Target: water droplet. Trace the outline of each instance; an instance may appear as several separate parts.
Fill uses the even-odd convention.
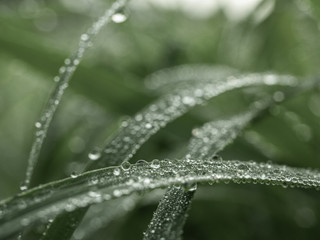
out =
[[[275,75],[269,74],[270,75],[266,75],[264,79],[264,83],[268,85],[272,85],[276,84],[277,80]]]
[[[150,184],[151,180],[148,178],[147,178],[143,180],[143,183],[147,185]]]
[[[240,164],[238,167],[238,169],[242,171],[246,171],[250,169],[249,168],[248,166],[244,164]]]
[[[116,189],[116,190],[113,191],[113,195],[116,197],[118,197],[122,196],[122,192],[121,191]]]
[[[196,191],[197,187],[197,183],[188,183],[184,185],[184,189],[187,191],[191,192]]]
[[[113,173],[115,176],[119,176],[120,174],[120,169],[119,168],[115,168],[113,172]]]
[[[28,189],[27,184],[26,182],[22,182],[20,186],[20,190],[23,191],[27,190]]]
[[[73,171],[70,176],[72,178],[77,178],[77,176],[76,172]]]
[[[87,41],[89,38],[88,34],[82,34],[81,37],[82,42],[83,41]]]
[[[59,73],[62,74],[66,71],[66,67],[62,66],[64,67],[62,67],[59,69]]]
[[[88,155],[89,159],[93,161],[98,160],[101,156],[101,152],[100,148],[94,148]]]
[[[123,9],[120,10],[114,14],[111,18],[114,23],[121,23],[126,21],[128,17],[127,16],[127,12]]]
[[[135,116],[135,120],[137,121],[141,121],[143,118],[144,117],[140,114],[139,114]]]
[[[212,160],[218,161],[216,160],[222,160],[222,157],[219,155],[214,155],[212,158]]]
[[[40,122],[36,122],[35,125],[36,128],[41,128],[42,124]]]
[[[131,164],[127,161],[126,161],[121,164],[121,168],[125,171],[127,171],[131,168]]]
[[[79,59],[75,59],[74,61],[73,59],[73,63],[76,67],[80,62]]]
[[[139,160],[135,163],[140,164],[147,164],[148,162],[144,160]]]
[[[91,197],[96,198],[101,197],[101,194],[98,192],[93,191],[89,191],[88,195]]]
[[[184,96],[186,97],[183,97],[182,102],[187,105],[191,106],[195,105],[195,101],[193,97],[188,96]]]
[[[71,62],[69,58],[68,58],[66,59],[65,59],[64,63],[67,65],[69,65]]]
[[[155,169],[158,169],[160,166],[160,161],[158,159],[154,159],[151,164],[151,167]]]
[[[274,93],[273,96],[274,101],[279,102],[283,101],[285,97],[284,93],[280,91],[278,91]]]

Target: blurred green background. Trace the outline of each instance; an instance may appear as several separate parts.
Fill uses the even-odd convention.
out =
[[[88,160],[87,154],[95,146],[102,145],[106,138],[116,130],[121,120],[137,112],[159,96],[145,87],[143,79],[149,74],[157,70],[182,64],[200,63],[226,65],[248,72],[271,71],[290,74],[303,78],[319,76],[320,57],[319,4],[316,0],[278,1],[269,0],[259,1],[156,1],[132,0],[127,10],[128,20],[120,24],[110,23],[95,40],[92,48],[88,51],[74,76],[50,129],[37,169],[34,182],[42,183],[68,176],[74,171],[81,172]],[[95,0],[62,0],[56,1],[34,0],[1,0],[0,5],[0,199],[8,197],[18,192],[24,173],[35,129],[34,124],[45,104],[54,83],[53,79],[64,60],[76,49],[80,35],[110,6],[111,1]],[[212,187],[200,186],[195,198],[185,230],[184,239],[318,239],[320,219],[319,192],[263,186],[229,184]],[[259,119],[237,140],[220,155],[227,159],[270,161],[300,167],[320,168],[320,100],[319,89],[315,88],[271,109],[263,118]],[[213,119],[225,119],[246,109],[252,101],[266,94],[271,94],[282,89],[269,89],[252,88],[224,94],[171,123],[148,141],[133,159],[176,158],[185,150],[193,128]],[[156,207],[156,201],[141,204],[129,214],[114,221],[92,237],[94,239],[133,239],[140,239]]]

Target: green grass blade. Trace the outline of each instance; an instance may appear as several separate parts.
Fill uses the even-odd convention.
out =
[[[235,77],[226,77],[206,79],[202,81],[198,81],[188,85],[181,86],[171,93],[165,95],[148,106],[132,118],[127,120],[122,123],[122,127],[116,135],[107,144],[101,153],[100,159],[95,163],[94,167],[104,167],[112,165],[119,165],[124,161],[128,161],[143,144],[154,134],[168,123],[181,116],[195,106],[203,103],[216,96],[225,92],[239,88],[250,86],[269,85],[273,85],[296,86],[297,80],[291,76],[266,73],[267,74],[242,74]]]
[[[189,144],[189,152],[186,157],[193,159],[212,159],[218,151],[222,150],[236,138],[243,128],[247,126],[257,114],[263,110],[266,106],[270,105],[271,101],[263,101],[259,108],[253,108],[249,111],[226,120],[214,121],[207,123],[200,128],[192,130],[193,136]],[[144,235],[145,240],[159,239],[163,238],[168,240],[181,239],[183,228],[187,215],[187,211],[190,207],[196,188],[191,191],[183,190],[185,189],[170,187],[160,202],[158,207],[154,214],[152,219]]]
[[[213,77],[209,78],[205,72],[204,80],[188,85],[179,87],[171,93],[167,94],[151,104],[132,118],[123,122],[122,126],[112,139],[108,141],[101,152],[97,152],[89,169],[100,168],[115,165],[119,165],[123,162],[129,160],[135,153],[149,138],[163,127],[169,122],[179,117],[191,109],[191,108],[227,91],[242,87],[258,85],[279,85],[294,86],[297,80],[292,77],[284,75],[262,74],[244,74],[240,75],[236,78],[227,78],[227,73],[219,78]],[[69,239],[73,231],[78,224],[80,219],[72,217],[72,213],[65,213],[53,221],[45,234],[44,239],[48,240],[55,239],[58,235],[60,239]],[[64,231],[60,232],[63,225],[69,226]],[[84,214],[77,214],[81,219],[87,210],[82,210]],[[76,223],[72,223],[70,219],[74,219]]]
[[[138,164],[133,164],[129,169],[123,170],[119,167],[111,167],[92,171],[82,174],[75,178],[68,178],[58,181],[46,184],[23,192],[12,198],[2,201],[0,205],[0,239],[4,239],[15,232],[19,231],[32,224],[41,221],[45,221],[64,211],[72,212],[76,209],[134,193],[179,184],[186,184],[214,182],[255,183],[277,185],[318,189],[320,186],[320,172],[316,170],[302,169],[266,163],[247,162],[237,161],[225,161],[199,160],[188,159],[186,160],[164,160],[150,163]]]
[[[60,68],[59,73],[54,79],[57,82],[53,91],[39,120],[35,125],[37,129],[35,136],[36,136],[31,149],[28,161],[25,178],[21,186],[21,190],[26,190],[30,186],[31,180],[35,166],[37,163],[41,148],[45,139],[51,122],[60,102],[66,88],[67,88],[72,75],[80,62],[85,51],[91,44],[92,39],[98,34],[103,26],[110,21],[111,17],[120,9],[126,4],[126,0],[119,0],[114,3],[111,8],[107,10],[103,16],[89,28],[87,32],[81,35],[78,48],[74,54],[69,58],[65,59],[65,64]]]
[[[187,217],[187,212],[190,207],[193,196],[195,191],[188,191],[181,188],[174,187],[170,187],[160,202],[155,212],[146,232],[144,232],[144,239],[152,240],[163,239],[173,240],[177,240],[181,239],[184,224]]]

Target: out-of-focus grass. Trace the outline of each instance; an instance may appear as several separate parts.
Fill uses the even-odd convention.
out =
[[[239,22],[230,21],[221,10],[207,18],[200,19],[192,17],[178,10],[164,10],[155,6],[140,8],[132,3],[128,22],[120,24],[113,24],[97,38],[92,48],[75,74],[51,128],[36,171],[36,182],[41,183],[67,176],[74,171],[79,172],[84,168],[88,151],[94,146],[101,143],[117,126],[123,116],[134,114],[156,97],[145,89],[142,79],[148,74],[159,69],[187,63],[204,63],[229,65],[245,71],[260,71],[271,70],[303,77],[319,75],[320,58],[318,4],[314,1],[309,10],[294,1],[275,1],[274,11],[260,23],[254,21],[258,9],[247,18]],[[97,1],[89,5],[79,3],[78,10],[65,1],[30,1],[1,1],[0,9],[0,197],[4,198],[17,193],[24,174],[27,158],[33,138],[34,125],[53,85],[53,78],[64,60],[76,47],[79,35],[109,6],[111,2]],[[281,239],[289,237],[315,239],[319,232],[318,228],[320,212],[317,202],[319,193],[304,191],[252,186],[232,186],[218,186],[218,190],[200,189],[188,220],[185,235],[186,239],[210,239],[214,237],[236,239]],[[320,132],[320,105],[319,88],[286,102],[283,106],[274,109],[270,115],[258,122],[231,146],[222,153],[225,158],[272,160],[293,166],[319,168],[320,152],[319,148]],[[235,109],[244,108],[252,101],[257,91],[252,88],[252,97],[247,97],[242,93],[227,93],[206,105],[193,110],[158,133],[138,152],[136,158],[151,159],[178,155],[180,149],[185,147],[192,128],[214,118],[228,117]],[[154,207],[149,205],[137,208],[131,215],[116,222],[103,231],[118,239],[130,236],[139,237],[147,225]],[[128,231],[115,231],[123,226]],[[98,232],[95,239],[100,239]]]

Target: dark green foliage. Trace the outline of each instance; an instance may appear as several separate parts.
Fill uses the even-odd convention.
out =
[[[178,240],[182,231],[184,239],[318,239],[320,218],[319,192],[311,189],[292,189],[286,187],[293,186],[319,188],[318,172],[307,169],[320,169],[320,101],[319,86],[320,44],[320,4],[315,0],[278,1],[264,0],[245,18],[235,21],[227,11],[220,9],[216,13],[201,18],[188,14],[187,7],[176,9],[165,9],[154,3],[145,8],[134,1],[117,13],[126,13],[129,19],[121,24],[109,23],[95,39],[75,72],[50,126],[32,177],[32,186],[50,183],[17,196],[20,185],[24,178],[28,157],[36,129],[34,125],[45,108],[50,91],[57,84],[53,80],[64,60],[76,50],[79,38],[111,5],[111,1],[57,1],[28,0],[24,1],[0,1],[0,199],[7,199],[0,203],[0,236],[6,239],[9,233],[14,240],[22,228],[21,239],[71,239],[107,239],[142,239],[146,230],[145,239],[159,239],[159,235]],[[153,219],[165,220],[169,214],[176,213],[169,222],[150,222],[159,200],[158,210]],[[92,161],[87,156],[93,149],[102,156]],[[281,187],[233,183],[259,183],[281,185]],[[272,10],[261,19],[261,14],[270,5]],[[270,85],[269,72],[274,73],[275,82]],[[130,160],[118,168],[101,168],[120,164]],[[86,203],[72,205],[72,198]],[[301,169],[276,167],[274,163]],[[185,223],[185,216],[192,199],[192,205]],[[167,159],[158,167],[158,161],[152,159]],[[236,159],[248,163],[232,162],[227,159]],[[150,189],[169,187],[169,191]],[[53,206],[62,207],[59,211],[51,210]],[[194,182],[201,182],[194,192]],[[55,214],[67,211],[54,220]],[[219,161],[226,163],[221,171]],[[214,155],[219,151],[224,160]],[[190,157],[197,162],[184,162]],[[131,172],[134,181],[128,184]],[[150,164],[138,161],[145,158]],[[219,183],[219,173],[224,176]],[[254,164],[250,160],[266,164]],[[201,126],[207,126],[202,133]],[[254,83],[247,80],[252,77]]]

